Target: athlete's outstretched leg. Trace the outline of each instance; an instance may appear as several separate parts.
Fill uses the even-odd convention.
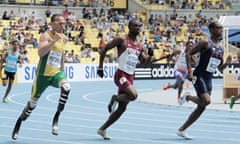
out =
[[[54,116],[52,124],[52,134],[54,135],[58,135],[58,122],[60,114],[64,109],[66,103],[68,98],[68,94],[69,96],[70,90],[71,88],[69,83],[64,83],[61,88],[61,92],[58,104],[57,110]]]
[[[12,139],[16,140],[19,132],[22,121],[24,121],[29,117],[32,112],[36,107],[37,103],[37,99],[31,98],[33,99],[29,100],[27,104],[19,117],[16,123],[12,133]]]

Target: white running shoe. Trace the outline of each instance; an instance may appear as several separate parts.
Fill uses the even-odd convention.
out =
[[[189,92],[185,92],[182,97],[178,100],[179,105],[183,105],[186,101],[186,97],[192,94]]]
[[[177,131],[177,133],[176,134],[181,137],[182,137],[187,140],[192,140],[194,138],[190,136],[184,131]]]
[[[102,130],[98,129],[97,133],[105,139],[103,140],[110,140],[110,137],[107,135],[105,130]]]

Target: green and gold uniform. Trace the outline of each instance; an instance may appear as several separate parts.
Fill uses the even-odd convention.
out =
[[[51,85],[52,86],[58,88],[59,86],[59,82],[64,79],[66,79],[66,78],[63,71],[62,70],[63,68],[62,61],[64,50],[64,39],[61,39],[54,43],[50,50],[47,54],[40,58],[37,68],[36,75],[32,88],[32,96],[36,98],[39,98],[46,88]],[[53,37],[50,31],[47,33],[51,36],[49,37]]]

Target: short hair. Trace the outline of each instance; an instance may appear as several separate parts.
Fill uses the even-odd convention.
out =
[[[53,14],[51,18],[51,22],[55,22],[56,21],[56,17],[62,16],[64,15],[58,14]]]
[[[216,27],[217,23],[218,22],[211,22],[208,26],[209,31]]]
[[[195,44],[193,40],[188,40],[186,43],[186,45],[189,45],[190,43]]]
[[[19,41],[16,39],[12,39],[10,42],[10,44],[14,44],[15,43],[19,44]]]
[[[132,25],[135,20],[133,19],[129,21],[128,26],[128,27]]]
[[[135,23],[139,23],[139,25],[143,25],[142,24],[139,20],[135,19],[133,19],[129,21],[128,26],[129,27]]]

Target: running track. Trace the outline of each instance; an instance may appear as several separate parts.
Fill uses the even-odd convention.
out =
[[[138,101],[130,103],[127,110],[117,123],[111,126],[107,132],[113,138],[109,141],[103,140],[96,132],[97,128],[108,118],[107,105],[112,94],[116,92],[116,88],[113,82],[102,81],[102,82],[71,83],[72,89],[69,99],[64,112],[62,114],[59,123],[59,135],[55,136],[51,134],[51,129],[52,117],[55,112],[59,95],[59,90],[54,88],[50,87],[45,91],[38,103],[38,107],[33,112],[31,116],[23,123],[17,140],[11,140],[11,133],[17,118],[21,112],[30,96],[31,84],[18,84],[14,85],[13,89],[9,96],[9,104],[0,103],[0,144],[189,144],[240,144],[240,112],[232,111],[212,110],[208,109],[197,122],[190,127],[187,132],[195,138],[192,140],[185,140],[175,135],[177,129],[183,122],[194,108],[164,105],[160,104],[152,104]],[[139,80],[134,82],[139,94],[160,89],[163,82],[166,83],[166,81],[162,80],[145,81]],[[1,95],[4,94],[5,88],[1,87]]]

